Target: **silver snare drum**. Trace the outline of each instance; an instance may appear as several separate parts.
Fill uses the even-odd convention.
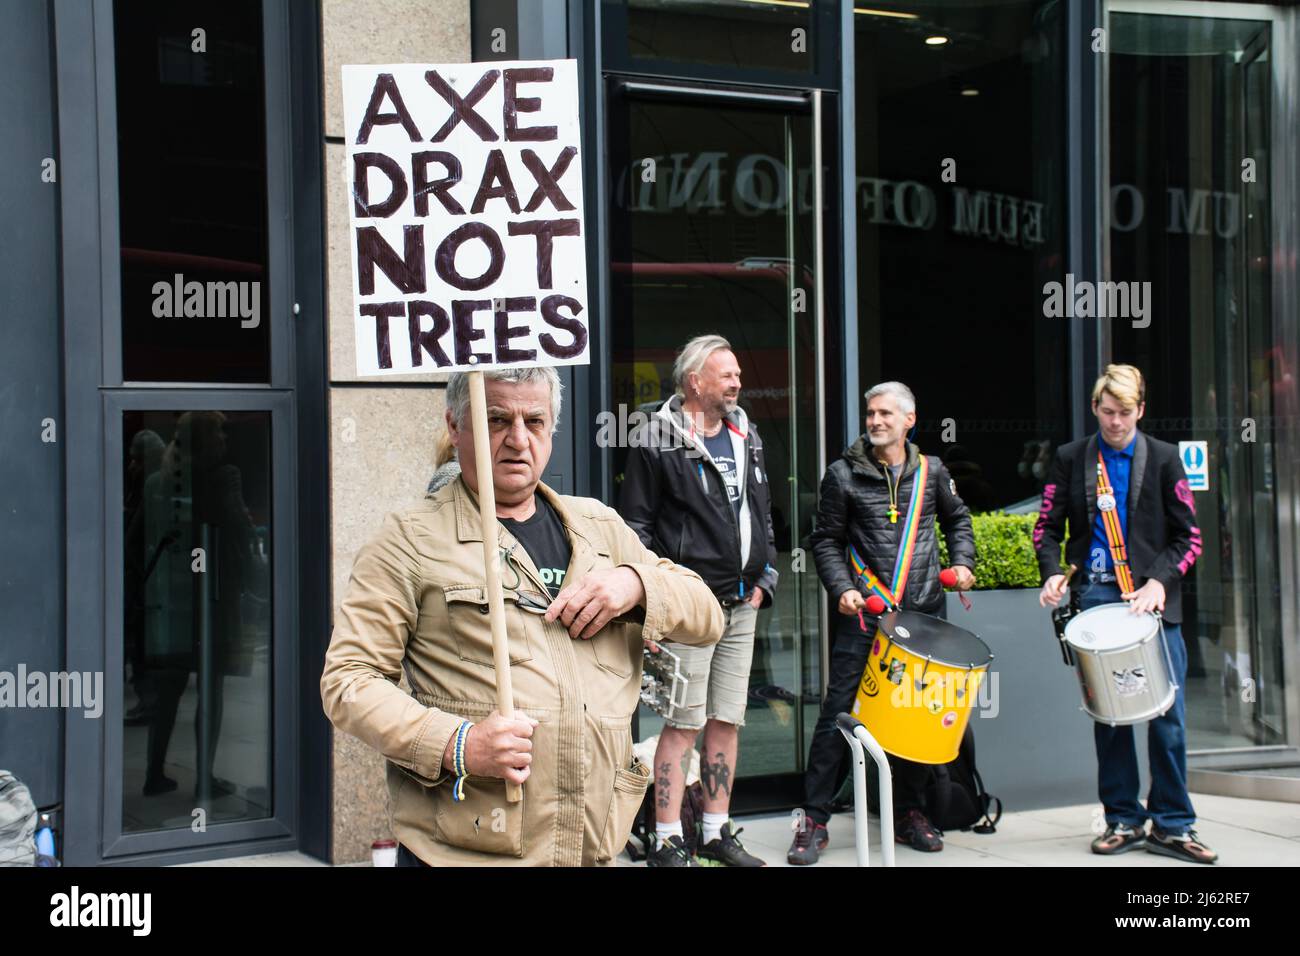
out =
[[[1064,640],[1072,651],[1084,698],[1083,708],[1094,720],[1113,726],[1139,723],[1162,715],[1173,705],[1177,689],[1160,620],[1154,613],[1133,614],[1126,603],[1113,603],[1093,607],[1074,616],[1066,626]]]

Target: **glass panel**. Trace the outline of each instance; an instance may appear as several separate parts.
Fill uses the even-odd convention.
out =
[[[605,0],[608,6],[621,6],[627,21],[627,51],[633,59],[668,60],[749,69],[770,69],[811,72],[814,68],[812,3],[807,0]],[[605,14],[614,23],[619,18]]]
[[[132,411],[123,413],[124,477],[124,621],[126,676],[122,759],[123,833],[189,827],[196,807],[204,810],[207,823],[264,818],[272,815],[271,532],[270,412]]]
[[[762,434],[773,496],[772,517],[781,574],[773,610],[760,612],[739,776],[800,772],[820,703],[819,583],[810,558],[803,573],[792,573],[794,548],[808,548],[818,485],[813,253],[812,125],[810,116],[683,101],[650,103],[611,95],[612,233],[612,311],[612,407],[621,415],[654,409],[673,394],[672,369],[676,354],[691,337],[713,331],[730,340],[743,373],[740,403]],[[642,739],[658,732],[661,719],[643,707],[640,717]],[[613,452],[615,481],[620,481],[627,450],[619,447]],[[654,174],[648,177],[646,160],[654,160]]]
[[[268,316],[266,194],[261,5],[257,0],[197,0],[182,5],[162,0],[135,0],[114,3],[117,100],[122,312],[122,371],[126,382],[269,382],[270,321]]]
[[[502,60],[519,60],[518,0],[476,0],[471,6],[471,36],[473,61]]]
[[[1111,15],[1111,261],[1114,280],[1151,282],[1149,327],[1112,321],[1114,360],[1138,365],[1149,378],[1145,430],[1167,441],[1196,440],[1207,442],[1209,487],[1195,494],[1204,550],[1184,584],[1183,633],[1188,645],[1187,717],[1189,750],[1283,742],[1284,711],[1274,463],[1275,399],[1292,377],[1273,334],[1271,293],[1270,140],[1270,26],[1267,22],[1137,14]]]
[[[1065,280],[1065,62],[1063,5],[1055,2],[950,2],[863,4],[855,17],[858,258],[857,262],[860,381],[864,389],[885,379],[910,385],[918,401],[918,425],[913,440],[927,453],[941,455],[970,509],[1034,512],[1054,447],[1069,439],[1068,321],[1044,317],[1043,285]]]

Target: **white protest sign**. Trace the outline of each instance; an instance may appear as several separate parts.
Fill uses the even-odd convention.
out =
[[[359,376],[580,364],[589,362],[585,247],[576,60],[343,66],[343,89],[357,365]]]

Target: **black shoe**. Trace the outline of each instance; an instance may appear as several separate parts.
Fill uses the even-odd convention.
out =
[[[759,867],[766,866],[765,862],[747,852],[737,837],[743,829],[732,831],[732,823],[729,821],[721,827],[721,837],[698,846],[697,855],[701,858],[718,862],[725,866],[740,867]]]
[[[236,784],[223,778],[212,776],[210,779],[210,788],[209,799],[219,799],[236,794],[238,789]],[[201,795],[196,783],[194,794],[195,800],[201,799]]]
[[[1151,833],[1146,843],[1146,849],[1150,852],[1196,863],[1213,864],[1219,855],[1200,841],[1195,831],[1190,829],[1181,834],[1166,834],[1153,826]]]
[[[178,783],[173,779],[169,778],[164,775],[161,775],[155,778],[147,778],[143,788],[143,795],[148,796],[157,795],[174,791],[178,788]]]
[[[142,703],[138,704],[125,714],[123,722],[125,726],[138,726],[147,725],[153,722],[155,716],[155,712],[153,708],[147,707]]]
[[[797,831],[787,856],[787,861],[792,865],[812,865],[818,862],[820,853],[829,843],[828,832],[825,825],[805,819],[801,828]]]
[[[775,685],[762,685],[749,688],[747,695],[749,700],[756,703],[762,703],[774,700],[779,700],[794,704],[797,699],[793,693],[782,687]]]
[[[1092,841],[1091,846],[1092,852],[1101,855],[1118,855],[1146,845],[1147,837],[1144,827],[1121,823],[1109,825],[1104,833]]]
[[[699,863],[690,853],[683,838],[679,836],[673,835],[662,841],[656,840],[656,846],[647,855],[647,867],[699,867]]]
[[[943,849],[942,834],[920,810],[914,809],[895,821],[895,842],[911,846],[914,849],[924,852],[937,852]]]

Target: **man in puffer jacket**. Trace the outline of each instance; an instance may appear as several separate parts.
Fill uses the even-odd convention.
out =
[[[887,381],[867,391],[866,432],[828,469],[822,480],[812,548],[819,576],[839,611],[831,648],[828,686],[811,744],[805,777],[804,821],[787,856],[792,864],[814,864],[826,844],[831,802],[846,776],[849,753],[834,721],[837,714],[849,711],[868,659],[872,636],[876,633],[878,617],[864,613],[865,634],[857,614],[865,609],[865,585],[851,564],[850,549],[884,582],[892,582],[902,531],[922,457],[918,448],[905,439],[916,420],[915,397],[904,384]],[[940,458],[928,456],[928,473],[912,562],[903,591],[902,608],[942,617],[945,599],[939,578],[940,560],[935,529],[936,518],[942,528],[959,589],[969,589],[974,583],[975,550],[970,514]],[[942,837],[921,809],[931,768],[892,756],[896,841],[930,853],[942,849]]]

